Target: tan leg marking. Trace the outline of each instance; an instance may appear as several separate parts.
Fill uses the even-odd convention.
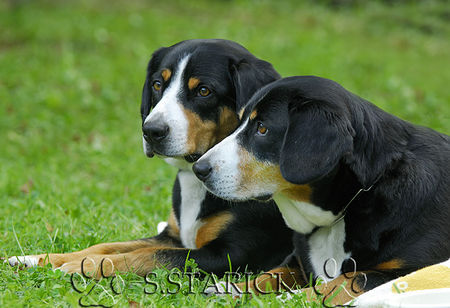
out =
[[[302,289],[302,290],[307,296],[310,301],[320,301],[327,306],[331,306],[342,305],[354,299],[364,293],[364,285],[360,285],[361,281],[365,285],[365,276],[364,272],[357,272],[353,273],[342,274],[330,282],[324,283],[319,286],[306,288]]]
[[[50,263],[53,268],[59,268],[62,266],[69,269],[76,268],[80,268],[82,260],[87,258],[87,262],[90,260],[101,260],[106,257],[112,260],[118,258],[113,258],[110,256],[122,256],[125,254],[130,254],[139,251],[143,249],[151,249],[155,250],[168,249],[177,249],[175,242],[170,238],[164,240],[153,238],[148,239],[123,242],[103,243],[92,246],[83,250],[69,253],[56,253],[32,255],[10,258],[10,264],[20,264],[24,258],[29,260],[32,259],[32,265],[44,266]],[[168,218],[168,233],[172,238],[179,239],[179,230],[173,210]]]
[[[198,249],[205,245],[217,238],[221,231],[222,231],[227,227],[229,223],[231,223],[234,217],[230,212],[221,212],[202,220],[203,224],[198,230],[196,240],[196,245]]]
[[[69,253],[59,253],[43,254],[31,256],[38,258],[38,265],[43,266],[49,263],[55,268],[62,266],[64,263],[75,262],[80,263],[85,257],[89,257],[101,255],[109,255],[126,253],[147,247],[171,247],[169,243],[165,243],[152,239],[148,240],[140,240],[125,242],[104,243],[95,245],[80,251]]]
[[[142,248],[127,253],[106,255],[89,255],[85,260],[81,259],[69,262],[62,265],[60,269],[68,273],[83,273],[89,277],[97,278],[113,276],[116,271],[123,273],[126,272],[133,272],[141,276],[144,276],[157,267],[163,267],[167,265],[165,260],[161,260],[156,256],[156,252],[168,249],[167,247],[162,246],[160,247]],[[168,248],[170,250],[185,249],[183,248]]]

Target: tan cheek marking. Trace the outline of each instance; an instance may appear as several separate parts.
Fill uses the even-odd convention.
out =
[[[263,182],[268,176],[271,180],[275,174],[275,171],[270,164],[267,164],[257,160],[254,156],[245,149],[240,146],[239,155],[239,168],[241,175],[241,182],[240,184],[251,190],[251,188],[263,185]]]
[[[229,134],[235,130],[238,125],[238,121],[237,117],[235,113],[232,109],[231,109],[227,107],[223,108],[219,117],[219,124],[218,128],[217,139],[214,144],[210,145],[212,146],[219,142],[229,135]]]
[[[282,192],[288,197],[295,200],[305,202],[310,202],[311,198],[311,187],[308,185],[299,185],[291,183],[285,180],[281,174],[279,165],[260,161],[253,155],[241,147],[239,154],[240,158],[239,170],[241,170],[241,184],[250,190],[254,187],[260,187],[265,185],[276,186],[278,191]]]
[[[170,80],[168,79],[170,78],[172,73],[171,70],[167,69],[164,69],[161,74],[163,78],[164,81]]]
[[[187,145],[186,152],[190,154],[195,153],[203,153],[207,151],[210,147],[211,142],[215,141],[214,134],[217,129],[217,125],[212,121],[205,121],[200,118],[199,115],[187,109],[182,108],[188,122]]]
[[[303,202],[312,203],[311,200],[311,196],[312,190],[310,186],[306,184],[307,185],[301,185],[290,183],[285,180],[283,177],[282,181],[284,185],[281,186],[283,187],[280,191],[289,198],[294,200]]]
[[[192,77],[190,78],[189,79],[188,83],[188,87],[191,91],[192,90],[197,87],[200,82],[200,80],[198,78]]]
[[[189,124],[188,125],[188,130],[187,153],[191,154],[194,153],[203,154],[214,145],[230,134],[237,126],[238,122],[235,113],[229,108],[225,108],[221,111],[218,124],[213,121],[205,120],[201,119],[199,115],[187,109],[183,109]]]
[[[289,198],[294,200],[303,202],[312,203],[311,200],[312,189],[310,185],[306,184],[302,185],[296,184],[291,183],[284,179],[281,172],[279,165],[273,165],[275,170],[275,175],[274,179],[279,185],[279,191],[281,192]]]
[[[256,118],[257,114],[257,110],[253,110],[250,115],[250,120],[252,120]]]
[[[217,238],[222,231],[233,221],[234,217],[230,212],[222,212],[215,215],[202,220],[203,224],[201,228],[197,231],[196,244],[197,248],[200,248]]]
[[[398,269],[402,268],[403,264],[403,261],[399,259],[392,259],[392,260],[378,264],[375,268],[375,269],[380,270],[389,270]]]

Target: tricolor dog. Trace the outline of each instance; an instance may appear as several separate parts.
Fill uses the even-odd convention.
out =
[[[235,201],[273,198],[278,206],[287,225],[295,231],[294,239],[295,251],[276,271],[284,272],[286,284],[304,284],[310,275],[332,281],[320,287],[322,293],[327,293],[347,280],[347,292],[340,292],[341,298],[334,299],[342,303],[354,296],[392,279],[423,267],[447,260],[450,256],[450,137],[427,128],[411,124],[383,111],[371,103],[351,93],[333,81],[312,76],[286,78],[273,82],[256,93],[241,112],[241,124],[236,131],[211,149],[194,164],[193,170],[211,192],[222,198]],[[264,284],[271,281],[264,276]]]
[[[258,59],[239,44],[224,40],[191,40],[181,42],[170,47],[157,50],[149,61],[142,97],[141,111],[144,153],[150,157],[156,155],[179,168],[173,189],[173,207],[166,228],[155,237],[127,242],[99,244],[78,252],[63,254],[53,254],[10,258],[10,264],[14,265],[20,261],[30,265],[49,263],[68,272],[80,272],[83,258],[85,271],[93,272],[101,266],[104,273],[110,273],[112,269],[124,272],[133,271],[143,276],[158,266],[183,268],[188,255],[205,271],[221,274],[230,269],[230,260],[233,270],[267,270],[281,262],[292,249],[292,231],[285,226],[282,216],[274,203],[262,205],[255,201],[247,201],[237,204],[216,197],[208,192],[192,171],[191,165],[201,155],[232,132],[239,125],[237,112],[256,90],[280,77],[268,62]]]

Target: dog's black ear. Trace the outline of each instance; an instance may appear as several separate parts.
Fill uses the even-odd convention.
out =
[[[280,156],[280,167],[282,175],[287,181],[297,184],[305,184],[317,180],[331,172],[339,162],[341,158],[352,151],[352,141],[353,129],[344,114],[340,113],[326,102],[314,101],[309,101],[301,103],[297,103],[289,109],[289,123],[284,138]]]
[[[143,88],[142,93],[142,98],[140,110],[142,120],[142,124],[144,123],[145,119],[148,115],[150,112],[152,101],[151,103],[152,97],[149,82],[148,78],[146,78]]]
[[[247,102],[257,90],[281,77],[276,71],[271,64],[265,61],[257,59],[250,60],[252,61],[242,60],[236,64],[232,64],[230,68],[232,81],[235,88],[236,106],[237,113]]]
[[[153,105],[152,98],[151,85],[151,81],[149,79],[152,75],[158,68],[162,60],[169,50],[171,48],[162,47],[155,51],[152,55],[147,67],[146,78],[143,88],[142,95],[141,107],[140,111],[141,113],[142,121],[144,121]]]

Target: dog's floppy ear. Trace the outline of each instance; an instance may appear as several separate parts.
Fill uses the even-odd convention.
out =
[[[151,81],[149,79],[152,75],[158,68],[162,60],[169,50],[171,48],[162,47],[155,51],[152,55],[147,67],[146,79],[143,88],[142,94],[141,109],[141,113],[142,121],[144,121],[146,117],[149,113],[152,106],[153,106],[151,90]]]
[[[243,60],[236,64],[232,64],[230,68],[232,81],[235,88],[236,106],[237,113],[247,102],[257,90],[281,77],[275,70],[271,64],[262,60],[257,59],[250,61]]]
[[[142,94],[142,98],[140,110],[142,120],[142,124],[144,123],[145,119],[148,115],[150,112],[151,104],[152,106],[151,99],[152,99],[150,87],[149,82],[147,77],[146,79],[143,87]]]
[[[339,113],[326,102],[314,101],[307,101],[305,102],[296,104],[289,109],[289,123],[284,138],[280,156],[280,167],[282,175],[287,181],[297,184],[305,184],[317,180],[331,172],[336,166],[341,158],[352,151],[352,139],[353,131],[349,122],[344,115]]]

